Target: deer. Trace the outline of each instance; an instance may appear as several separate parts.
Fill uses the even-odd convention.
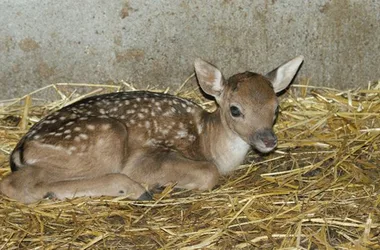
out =
[[[273,129],[279,108],[278,95],[288,88],[303,62],[303,56],[298,56],[264,75],[248,71],[236,74],[226,80],[219,69],[213,65],[199,58],[195,60],[194,66],[199,85],[205,94],[216,100],[216,109],[212,112],[207,111],[192,101],[168,94],[146,91],[116,92],[85,98],[52,113],[33,125],[17,144],[10,156],[11,173],[0,181],[0,192],[11,199],[24,203],[33,203],[43,199],[62,200],[78,197],[124,196],[132,200],[152,200],[151,189],[171,185],[181,189],[208,191],[214,188],[222,175],[228,174],[243,162],[248,152],[253,148],[262,153],[269,153],[276,148],[278,141]]]

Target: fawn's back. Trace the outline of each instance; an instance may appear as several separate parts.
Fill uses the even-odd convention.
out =
[[[128,143],[124,146],[130,149],[148,147],[160,147],[172,150],[177,150],[182,151],[184,155],[195,157],[199,154],[197,146],[192,149],[191,146],[197,140],[199,129],[198,125],[203,110],[193,102],[167,94],[144,91],[136,91],[134,92],[127,92],[113,93],[87,98],[66,107],[48,116],[32,127],[25,137],[24,143],[31,140],[44,144],[51,145],[66,151],[70,154],[78,154],[86,152],[89,139],[97,142],[97,137],[101,136],[109,130],[109,125],[105,120],[109,119],[120,122],[128,131]],[[87,120],[95,118],[100,118],[95,122],[88,123]]]

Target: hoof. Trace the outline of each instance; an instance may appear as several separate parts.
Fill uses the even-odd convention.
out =
[[[47,192],[43,197],[43,199],[53,200],[57,200],[58,199],[56,195],[54,194],[56,193],[51,192]]]
[[[139,200],[144,201],[153,200],[152,194],[149,192],[147,191],[143,193],[138,199]]]

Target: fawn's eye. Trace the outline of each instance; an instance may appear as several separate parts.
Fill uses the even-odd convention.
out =
[[[237,117],[241,116],[241,112],[239,108],[235,106],[231,106],[230,109],[231,114],[233,117]]]

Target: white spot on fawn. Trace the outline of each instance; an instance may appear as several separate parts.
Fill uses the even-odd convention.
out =
[[[87,140],[88,139],[88,135],[84,134],[79,134],[79,137],[82,139]]]
[[[91,124],[87,124],[86,127],[87,129],[91,131],[95,130],[95,125]]]
[[[111,125],[109,124],[103,124],[101,127],[102,130],[107,130],[111,128]]]
[[[148,129],[149,129],[151,125],[149,121],[145,121],[145,128]]]
[[[158,124],[156,120],[153,120],[153,122],[154,132],[157,133],[158,131]]]
[[[81,131],[81,127],[76,127],[75,126],[74,131],[78,132]]]
[[[195,136],[191,134],[190,134],[188,138],[189,141],[191,142],[195,141],[196,137],[197,136]]]
[[[201,124],[197,124],[197,131],[199,135],[203,130],[203,125]]]
[[[40,135],[36,135],[32,138],[36,140],[37,140],[41,138],[41,136]]]
[[[167,129],[164,129],[160,130],[160,131],[162,135],[167,135],[169,132],[169,130]]]
[[[169,147],[172,146],[173,146],[174,142],[173,140],[166,140],[165,139],[164,144]]]
[[[178,138],[184,138],[188,136],[188,131],[186,130],[179,130],[181,131],[177,131],[177,134]]]

